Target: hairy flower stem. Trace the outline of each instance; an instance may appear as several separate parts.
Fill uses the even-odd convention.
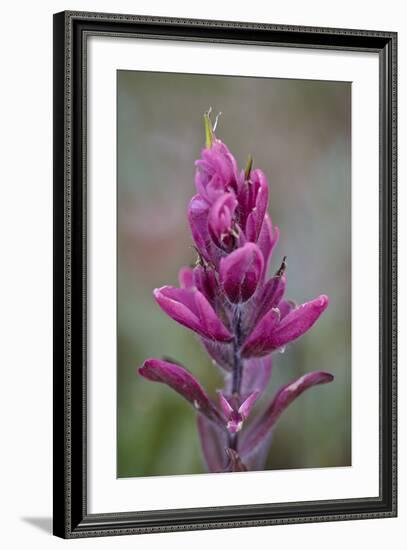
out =
[[[240,304],[237,304],[235,310],[233,322],[233,332],[234,336],[233,345],[233,355],[234,361],[233,370],[233,374],[232,393],[239,395],[240,393],[243,370],[243,361],[241,357],[241,315]]]
[[[232,330],[234,335],[233,346],[233,362],[232,395],[240,396],[243,371],[243,360],[241,356],[241,316],[240,303],[235,308]],[[238,437],[238,433],[234,433],[229,435],[229,439],[228,443],[230,448],[237,451]]]

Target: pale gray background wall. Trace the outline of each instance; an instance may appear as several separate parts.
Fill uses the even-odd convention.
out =
[[[407,27],[402,0],[359,2],[349,0],[333,3],[317,0],[268,3],[263,0],[224,2],[213,0],[198,3],[185,0],[141,0],[135,1],[115,0],[45,0],[40,3],[22,2],[8,3],[2,6],[1,61],[2,72],[1,101],[1,191],[0,210],[2,265],[0,273],[1,348],[0,420],[1,424],[0,513],[2,547],[9,549],[28,547],[48,550],[68,545],[72,548],[142,548],[147,550],[164,547],[195,550],[211,546],[241,549],[257,545],[289,548],[342,549],[344,545],[353,548],[361,543],[370,550],[380,549],[397,543],[405,534],[407,487],[405,469],[400,471],[400,517],[396,519],[273,527],[146,536],[82,540],[66,542],[51,537],[47,531],[51,513],[51,388],[52,364],[51,335],[52,285],[51,114],[52,13],[64,9],[73,9],[186,17],[228,19],[306,25],[378,29],[399,31],[400,76],[400,98],[407,95]],[[407,400],[403,398],[407,389],[407,376],[404,369],[407,359],[405,311],[407,307],[405,285],[400,284],[400,465],[407,462],[406,436]],[[400,106],[400,182],[406,181],[406,161],[402,158],[407,146],[407,118],[405,103]],[[400,282],[407,279],[406,215],[400,217]],[[400,186],[400,205],[404,212],[407,205],[405,186]]]

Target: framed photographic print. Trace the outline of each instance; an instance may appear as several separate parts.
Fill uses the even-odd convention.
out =
[[[67,538],[396,516],[396,34],[392,32],[302,27],[63,11],[54,16],[54,535]]]

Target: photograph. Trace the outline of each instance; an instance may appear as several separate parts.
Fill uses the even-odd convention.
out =
[[[399,109],[399,81],[407,82],[406,3],[327,2],[234,2],[173,0],[74,1],[4,3],[2,114],[3,145],[2,244],[2,382],[1,525],[4,550],[61,550],[64,540],[68,549],[219,550],[275,550],[347,550],[362,544],[369,550],[397,549],[406,536],[407,507],[399,507],[399,495],[407,494],[407,475],[398,475],[407,454],[405,429],[398,427],[407,417],[398,362],[407,363],[407,339],[403,338],[404,305],[401,286],[407,246],[398,243],[407,233],[407,220],[402,214],[407,185],[398,190],[398,173],[407,156],[398,153],[407,143],[407,109]]]
[[[351,124],[352,82],[297,79],[125,70],[117,71],[117,478],[183,475],[295,469],[352,467],[351,355],[352,351],[351,178],[352,155]]]
[[[383,21],[384,30],[367,30],[361,26],[304,26],[279,22],[180,17],[63,10],[53,16],[53,285],[53,534],[63,538],[112,536],[389,518],[397,517],[397,33]]]

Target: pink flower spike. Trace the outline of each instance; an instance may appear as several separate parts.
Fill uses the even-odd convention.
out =
[[[330,382],[334,378],[331,374],[320,371],[307,374],[280,388],[264,413],[257,411],[256,404],[267,391],[272,373],[273,352],[284,349],[285,345],[301,337],[316,323],[328,305],[328,297],[323,295],[300,306],[285,298],[286,284],[286,262],[284,257],[280,267],[271,279],[268,274],[271,257],[279,239],[279,228],[273,225],[268,213],[269,189],[265,173],[253,166],[253,159],[250,154],[245,168],[239,171],[236,161],[226,145],[215,136],[219,114],[212,124],[210,108],[204,115],[205,145],[195,165],[195,182],[197,193],[188,204],[188,220],[197,257],[194,267],[182,267],[179,272],[179,287],[165,286],[153,290],[158,306],[173,320],[196,333],[210,363],[221,369],[224,381],[215,404],[191,373],[173,359],[147,359],[139,371],[140,375],[149,380],[165,384],[183,396],[197,410],[197,424],[204,461],[211,473],[264,469],[273,433],[273,426],[285,408],[304,391],[314,385]]]

